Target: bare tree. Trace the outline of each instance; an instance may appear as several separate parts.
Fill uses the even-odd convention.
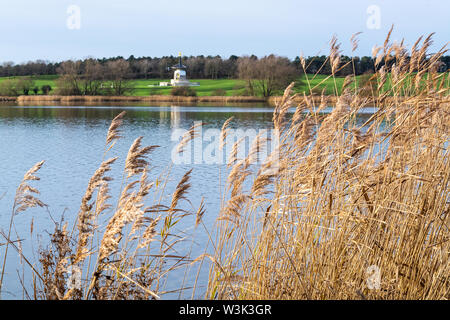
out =
[[[194,57],[192,56],[183,61],[189,71],[189,73],[191,78],[201,78],[205,76],[205,60],[203,56]]]
[[[80,60],[76,61],[69,61],[62,62],[57,71],[60,76],[57,81],[57,94],[64,95],[80,95],[83,93],[82,86],[82,63]]]
[[[108,79],[111,83],[112,94],[117,95],[123,95],[132,92],[133,88],[132,82],[130,81],[131,71],[129,62],[123,59],[117,59],[119,60],[109,61],[106,66]]]
[[[284,88],[296,78],[298,72],[295,67],[290,63],[289,59],[273,55],[269,55],[259,59],[255,57],[248,57],[240,58],[238,64],[238,72],[239,78],[246,80],[248,89],[251,95],[255,95],[256,91],[265,97],[271,96],[276,92]]]
[[[251,96],[255,96],[254,80],[256,77],[256,71],[255,71],[257,63],[257,57],[253,56],[252,57],[244,56],[246,57],[239,58],[238,63],[238,70],[237,70],[239,78],[244,80],[248,83],[246,84],[248,92]]]
[[[97,60],[91,59],[85,60],[83,79],[82,83],[83,87],[83,94],[88,95],[99,95],[102,86],[102,82],[105,76],[104,68]]]
[[[204,68],[205,76],[212,79],[217,79],[220,77],[220,73],[223,68],[223,64],[222,60],[220,56],[213,58],[206,61]]]
[[[145,80],[146,79],[148,78],[148,74],[151,69],[152,65],[151,61],[148,59],[144,59],[139,61],[138,60],[137,66],[140,74],[144,76]]]
[[[131,74],[130,63],[123,59],[117,59],[112,61],[108,61],[106,65],[102,65],[98,60],[92,59],[87,59],[84,61],[64,61],[58,69],[60,76],[57,82],[57,94],[64,95],[92,95],[107,94],[122,95],[132,91],[132,84],[130,80]],[[103,86],[104,81],[109,81],[109,85],[105,88]]]

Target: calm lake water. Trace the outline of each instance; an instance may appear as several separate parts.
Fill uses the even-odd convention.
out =
[[[48,210],[39,208],[20,213],[15,219],[15,228],[20,239],[24,239],[23,244],[24,254],[34,262],[39,258],[32,254],[41,246],[46,246],[49,240],[48,233],[54,230],[53,220],[60,222],[62,215],[71,227],[80,208],[80,203],[90,178],[101,162],[108,128],[112,119],[123,110],[127,111],[122,130],[122,137],[107,157],[119,156],[119,160],[114,164],[111,176],[115,178],[111,185],[111,192],[115,200],[120,190],[123,166],[127,152],[134,139],[143,135],[143,145],[160,145],[150,156],[152,169],[149,180],[155,180],[170,167],[170,178],[167,184],[165,202],[170,201],[170,195],[185,172],[192,168],[191,188],[188,195],[191,204],[183,202],[184,208],[196,210],[204,197],[206,209],[204,220],[207,227],[212,229],[219,212],[221,197],[227,172],[226,164],[208,163],[173,164],[173,151],[178,142],[171,139],[175,130],[188,129],[198,121],[204,122],[203,133],[218,131],[229,117],[235,116],[231,126],[236,129],[259,131],[272,128],[272,107],[261,105],[247,107],[201,106],[156,106],[152,107],[116,106],[36,106],[24,107],[0,105],[0,227],[7,232],[15,191],[26,171],[39,161],[46,160],[45,164],[38,174],[41,180],[32,184],[40,190],[40,199],[48,205]],[[24,282],[28,286],[32,283],[28,267],[21,265],[18,254],[10,248],[2,298],[23,298],[19,275],[25,270]],[[193,257],[204,252],[208,237],[202,232],[195,236],[192,253]],[[204,265],[196,297],[201,297],[207,280],[208,264]],[[180,231],[192,234],[195,217],[187,217],[184,223],[179,226]],[[176,288],[183,276],[182,272],[172,278],[174,283],[168,283],[167,289]],[[32,219],[34,226],[33,237],[29,233]],[[4,246],[0,246],[0,257],[3,258]],[[180,246],[184,246],[191,247],[191,240]],[[192,149],[192,159],[199,150]],[[361,115],[362,122],[369,115]],[[5,242],[0,238],[0,244]]]

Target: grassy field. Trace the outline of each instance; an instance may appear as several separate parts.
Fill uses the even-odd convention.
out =
[[[237,79],[219,79],[215,80],[207,79],[190,79],[190,81],[200,83],[200,87],[193,87],[198,96],[224,95],[227,96],[237,96],[241,95],[245,89],[245,81]],[[160,87],[158,86],[160,82],[170,82],[170,79],[137,79],[133,81],[135,89],[131,95],[137,96],[160,95],[170,95],[171,87]],[[334,80],[324,75],[307,75],[312,87],[319,87],[315,91],[321,91],[325,86],[327,94],[333,94]],[[51,75],[47,76],[43,76],[33,77],[35,86],[40,88],[44,85],[50,85],[53,89],[57,88],[56,81],[58,77],[57,75]],[[298,85],[294,88],[294,92],[309,92],[308,87],[304,76],[298,79]],[[344,78],[336,78],[336,81],[338,88],[342,87]],[[8,77],[0,77],[0,82],[4,81]],[[12,77],[8,79],[19,78],[17,77]],[[32,95],[35,93],[31,92],[28,94]],[[38,94],[42,94],[41,90]]]
[[[215,80],[207,79],[190,79],[190,81],[200,83],[200,87],[193,87],[198,96],[214,96],[212,95],[238,96],[242,95],[245,89],[245,81],[237,79],[219,79]],[[337,87],[339,94],[344,83],[345,77],[338,77],[334,78],[326,75],[319,75],[307,74],[306,76],[298,77],[296,86],[292,90],[296,93],[309,93],[311,89],[315,94],[320,94],[324,88],[327,95],[331,95],[335,94],[335,88]],[[135,96],[164,95],[170,95],[171,87],[159,87],[159,82],[170,82],[170,79],[137,79],[133,81],[135,89],[130,95]],[[40,88],[44,85],[50,85],[53,89],[57,88],[57,75],[41,76],[33,77],[34,85]],[[445,83],[445,87],[450,87],[450,78],[448,73],[444,75]],[[384,86],[384,90],[390,90],[391,82],[389,79]],[[363,81],[363,76],[357,76],[356,81],[359,86]],[[0,77],[0,83],[8,78],[4,77]],[[390,74],[386,75],[390,80]],[[282,91],[276,94],[281,95]],[[38,94],[42,94],[41,89]],[[28,94],[33,95],[32,91]],[[18,77],[12,77],[11,79]]]
[[[224,90],[226,96],[233,96],[240,95],[243,90],[245,86],[245,82],[241,80],[235,79],[220,79],[216,80],[202,79],[190,79],[191,82],[196,82],[200,83],[200,87],[193,87],[197,92],[197,96],[209,96],[214,95],[216,90]],[[170,79],[140,79],[134,81],[135,86],[135,90],[133,95],[141,96],[145,96],[150,94],[159,95],[169,95],[171,91],[171,87],[149,87],[152,85],[158,86],[160,82],[170,82]]]

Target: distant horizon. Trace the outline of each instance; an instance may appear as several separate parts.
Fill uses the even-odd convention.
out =
[[[77,57],[72,57],[56,59],[49,59],[36,57],[36,58],[21,61],[5,60],[0,60],[0,65],[6,63],[12,63],[15,65],[25,64],[29,62],[44,61],[48,63],[58,63],[70,60],[76,61],[77,60],[95,59],[100,60],[121,57],[127,60],[132,56],[137,59],[147,58],[151,58],[178,57],[178,51],[174,53],[159,55],[139,55],[131,53],[128,55],[120,55],[99,56],[89,55]],[[219,56],[223,59],[227,59],[233,56],[241,57],[248,56],[254,56],[261,58],[265,56],[274,55],[288,58],[289,60],[293,60],[297,57],[303,56],[304,58],[316,56],[328,56],[329,54],[328,48],[323,48],[325,49],[314,54],[304,54],[300,53],[294,56],[290,56],[279,54],[275,52],[270,52],[260,55],[253,53],[238,54],[234,53],[229,54],[211,53],[200,53],[196,54],[194,53],[186,54],[182,53],[182,57],[195,57],[202,56],[206,57],[210,56],[214,57]],[[359,54],[355,52],[346,52],[341,49],[341,55],[344,56],[355,57],[372,56],[372,48],[364,54],[361,50],[357,50]],[[440,47],[434,40],[431,49],[430,54],[434,53],[446,45],[446,47],[450,49],[449,45],[443,44]],[[344,44],[339,38],[337,43],[340,43],[342,48]],[[409,50],[413,43],[405,45]],[[383,41],[373,45],[378,46],[382,45]],[[393,40],[390,41],[400,42],[403,39]],[[445,56],[450,55],[450,52],[443,55]],[[424,33],[423,38],[429,35]],[[385,38],[387,35],[386,31]]]
[[[106,56],[100,57],[86,56],[86,57],[58,60],[51,60],[39,59],[24,61],[17,63],[13,61],[0,61],[0,66],[8,63],[12,63],[15,65],[20,65],[28,63],[35,63],[39,61],[42,61],[48,64],[49,63],[55,64],[60,63],[67,61],[84,61],[88,59],[101,60],[110,60],[118,58],[123,58],[124,60],[128,60],[132,57],[137,60],[150,58],[151,59],[174,58],[178,58],[178,54],[165,55],[161,56],[137,56],[133,54],[127,56]],[[264,56],[259,56],[252,54],[240,55],[232,54],[228,56],[224,56],[219,54],[212,54],[204,55],[206,54],[188,55],[182,54],[182,58],[200,57],[202,56],[206,58],[209,57],[219,57],[224,60],[231,58],[232,56],[236,56],[239,58],[251,56],[255,56],[260,59],[266,56],[273,55],[282,57],[287,58],[291,61],[293,61],[297,58],[301,57],[300,55],[293,57],[289,57],[278,55],[274,53],[270,53]],[[358,55],[354,54],[347,54],[342,51],[341,56],[354,57],[360,58],[365,57],[369,57],[373,58],[371,52],[370,53]],[[303,55],[304,59],[305,58],[324,56],[329,57],[328,51],[323,53],[319,53],[315,55]],[[442,56],[445,57],[450,56],[450,52],[448,52]],[[429,52],[429,54],[433,54],[433,52]]]
[[[78,0],[44,0],[37,4],[24,0],[8,0],[0,4],[0,30],[4,30],[0,44],[0,63],[11,62],[18,64],[39,60],[55,63],[67,60],[76,60],[91,57],[98,59],[121,56],[152,57],[175,56],[181,51],[184,56],[217,55],[226,58],[232,55],[241,56],[253,54],[260,57],[270,54],[286,57],[292,60],[297,56],[328,55],[329,41],[335,34],[341,44],[342,54],[349,56],[370,56],[373,46],[382,45],[390,27],[394,25],[391,41],[400,41],[404,38],[407,47],[411,47],[418,38],[436,32],[431,51],[436,52],[450,40],[448,5],[444,1],[432,0],[425,2],[417,0],[406,1],[364,0],[346,3],[324,0],[320,4],[295,0],[249,0],[244,2],[237,0],[221,1],[193,0],[189,2],[181,0],[164,1],[154,0],[149,3],[135,0],[100,0],[96,1]],[[363,32],[359,36],[359,48],[353,53],[349,37],[358,32]]]

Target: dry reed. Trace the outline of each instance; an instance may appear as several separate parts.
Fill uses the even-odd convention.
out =
[[[391,29],[383,46],[374,48],[375,65],[385,64],[373,75],[376,82],[375,92],[369,97],[352,85],[352,76],[346,80],[332,112],[328,114],[319,113],[326,105],[323,98],[312,99],[306,96],[293,99],[288,87],[284,97],[277,99],[274,114],[274,127],[280,129],[279,170],[275,175],[265,175],[264,164],[255,171],[253,180],[244,170],[243,162],[235,162],[228,179],[229,193],[217,229],[218,238],[210,275],[207,298],[222,299],[450,299],[449,226],[449,192],[450,164],[448,153],[450,104],[448,98],[448,89],[442,85],[444,74],[437,73],[436,64],[444,49],[432,55],[427,54],[431,41],[431,35],[413,46],[408,60],[403,43],[390,44]],[[338,42],[334,37],[331,42],[330,60],[334,74],[340,67]],[[377,111],[364,123],[357,122],[357,115],[363,108],[374,105]],[[293,117],[285,121],[285,112],[294,103],[298,104]],[[253,185],[248,191],[243,188],[242,175]],[[389,72],[393,83],[388,90],[385,85]],[[353,50],[358,42],[352,37]]]
[[[55,230],[51,235],[49,245],[38,250],[38,269],[26,259],[33,272],[33,296],[37,299],[159,299],[164,292],[163,280],[170,276],[171,272],[182,266],[188,255],[179,257],[178,243],[182,242],[173,230],[178,222],[186,216],[196,214],[179,208],[180,202],[187,199],[191,170],[184,175],[173,194],[171,202],[165,205],[159,200],[147,207],[149,195],[156,199],[162,199],[157,195],[164,191],[149,181],[150,153],[159,146],[141,146],[143,137],[139,137],[132,144],[127,155],[123,172],[123,184],[115,208],[110,202],[112,196],[109,189],[109,184],[112,179],[109,175],[117,158],[111,158],[102,162],[91,178],[83,197],[77,219],[72,232],[68,231],[67,224],[55,223]],[[2,271],[2,280],[6,263],[7,250],[10,245],[20,252],[20,248],[16,244],[22,240],[10,240],[14,216],[30,207],[45,206],[35,195],[39,194],[38,190],[29,185],[29,181],[40,180],[35,174],[45,162],[39,162],[25,174],[24,178],[17,190],[8,235],[1,233],[7,241]],[[103,158],[121,137],[120,130],[125,113],[121,113],[112,120],[106,138]],[[104,228],[100,223],[100,215],[104,216],[111,208],[113,211]],[[204,212],[203,205],[197,212],[197,225]],[[157,246],[151,251],[150,247],[153,242],[160,242],[159,251]],[[158,231],[158,225],[163,218],[165,222]],[[78,284],[74,274],[80,277]]]

